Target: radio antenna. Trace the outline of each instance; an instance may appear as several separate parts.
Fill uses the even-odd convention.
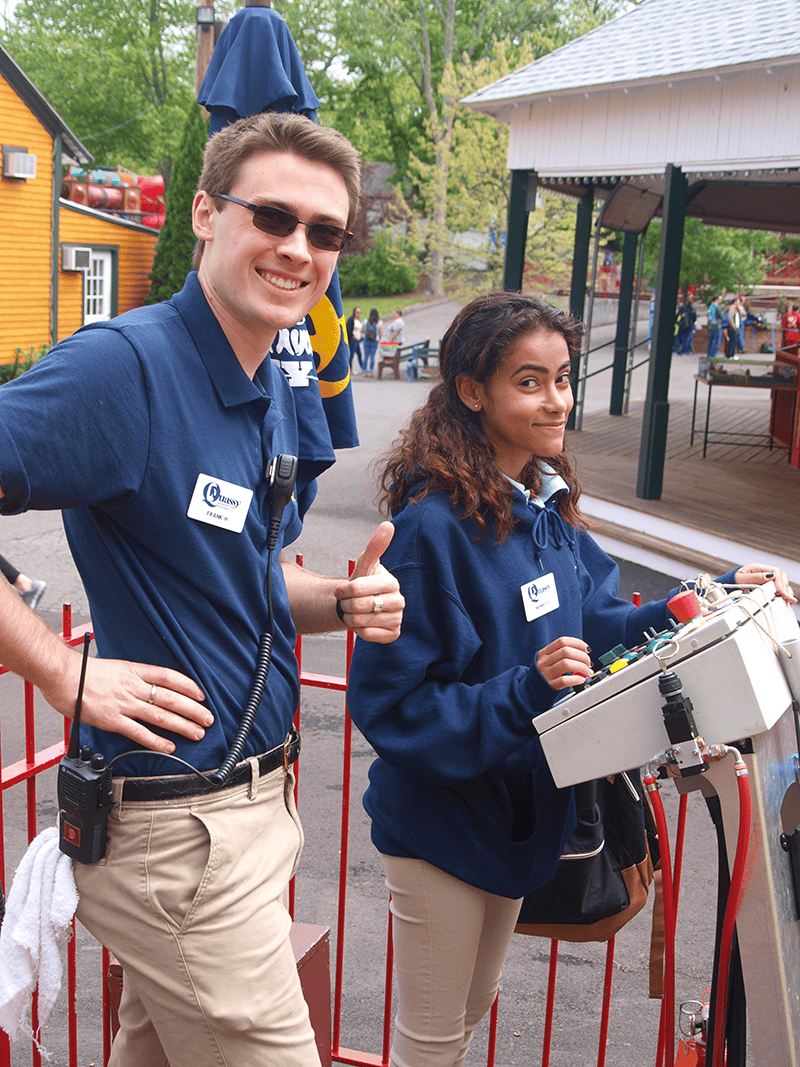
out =
[[[91,634],[85,633],[83,640],[83,652],[78,691],[68,747],[66,755],[72,759],[78,759],[80,751],[80,743],[79,738],[81,707],[88,659],[89,647],[92,639]]]

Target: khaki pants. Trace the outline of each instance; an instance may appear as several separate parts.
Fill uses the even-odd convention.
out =
[[[286,907],[288,884],[302,849],[302,833],[292,794],[293,777],[280,768],[260,779],[208,796],[161,802],[123,802],[110,816],[106,857],[95,866],[74,865],[79,895],[78,919],[118,958],[124,973],[119,1032],[112,1048],[110,1067],[319,1067],[319,1059],[289,940],[291,920]],[[114,779],[115,801],[121,798],[121,780]]]
[[[387,886],[392,894],[393,938],[398,1004],[390,1060],[392,1067],[462,1067],[474,1030],[491,1007],[498,990],[502,967],[519,913],[520,900],[511,900],[475,888],[421,860],[383,855]]]

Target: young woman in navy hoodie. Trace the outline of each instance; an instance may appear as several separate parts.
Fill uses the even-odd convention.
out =
[[[531,719],[551,706],[561,692],[593,672],[591,653],[639,643],[646,627],[666,625],[666,600],[636,608],[618,597],[618,567],[589,536],[577,506],[580,489],[564,451],[564,431],[573,400],[568,372],[579,345],[580,327],[566,314],[535,299],[504,291],[478,298],[456,316],[440,347],[440,379],[390,455],[382,479],[382,498],[392,512],[396,534],[383,560],[399,579],[406,606],[401,637],[389,646],[357,642],[347,698],[352,717],[377,752],[364,802],[372,821],[372,839],[384,859],[392,910],[398,1006],[390,1063],[398,1067],[461,1067],[473,1030],[492,1005],[522,897],[551,879],[575,818],[572,790],[555,788]],[[772,572],[781,592],[793,600],[785,574],[756,564],[721,579],[759,584]]]

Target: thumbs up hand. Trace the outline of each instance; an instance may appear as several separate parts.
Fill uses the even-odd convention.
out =
[[[394,528],[391,522],[385,521],[379,525],[366,547],[359,557],[354,571],[350,579],[339,584],[334,591],[346,626],[363,639],[378,643],[391,643],[399,636],[405,602],[396,579],[381,563],[381,558],[392,540]]]

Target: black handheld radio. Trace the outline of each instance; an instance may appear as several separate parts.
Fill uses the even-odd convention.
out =
[[[77,862],[91,864],[100,860],[105,852],[107,821],[109,813],[113,806],[111,791],[112,772],[101,753],[92,753],[88,746],[81,747],[79,739],[81,706],[90,639],[88,633],[84,638],[83,656],[78,694],[68,748],[59,765],[57,783],[57,792],[59,811],[59,846],[61,851]]]

